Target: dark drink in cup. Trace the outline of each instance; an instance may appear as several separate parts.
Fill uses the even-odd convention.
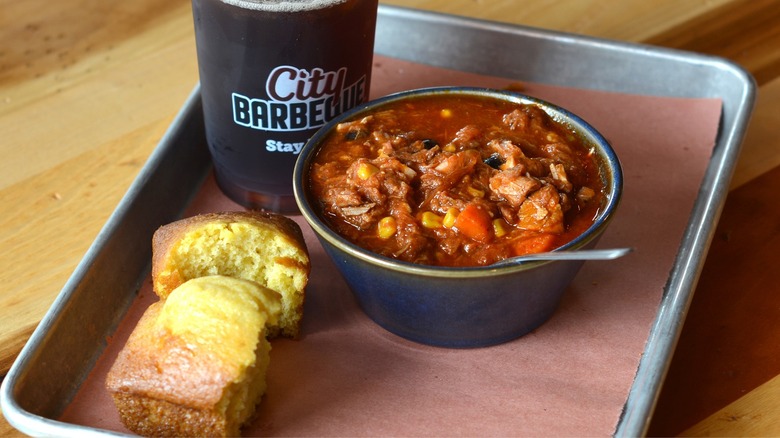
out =
[[[218,183],[225,194],[243,206],[289,213],[297,210],[292,193],[292,169],[302,146],[316,130],[337,115],[368,100],[377,8],[377,0],[192,0],[206,135]]]

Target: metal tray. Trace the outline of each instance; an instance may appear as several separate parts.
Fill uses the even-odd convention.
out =
[[[375,52],[384,55],[473,73],[511,77],[530,82],[627,93],[677,97],[720,98],[723,102],[722,121],[715,147],[627,399],[614,436],[636,436],[645,434],[722,208],[755,98],[755,85],[751,76],[738,66],[723,59],[648,46],[599,39],[382,5],[379,11]],[[32,435],[79,436],[120,434],[56,421],[104,350],[107,337],[115,330],[149,272],[151,235],[158,226],[178,218],[210,170],[210,161],[204,142],[199,94],[197,86],[178,116],[31,337],[4,380],[0,396],[4,416],[15,428]],[[436,44],[422,44],[418,42],[435,40]]]

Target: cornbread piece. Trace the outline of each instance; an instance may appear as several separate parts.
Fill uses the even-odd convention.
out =
[[[153,286],[157,295],[164,298],[174,289],[187,280],[206,275],[223,275],[251,280],[279,292],[283,298],[283,310],[278,326],[269,326],[269,337],[281,336],[294,338],[298,336],[310,266],[308,252],[299,226],[289,218],[271,213],[251,212],[225,212],[198,215],[171,223],[158,229],[153,238],[153,261],[152,270]]]
[[[222,276],[208,276],[190,280],[171,292],[167,298],[151,305],[143,315],[108,373],[106,385],[118,409],[123,424],[133,432],[147,436],[238,436],[242,425],[250,419],[266,388],[265,374],[269,363],[270,345],[265,336],[266,323],[275,323],[281,310],[281,297],[276,292],[250,281]]]

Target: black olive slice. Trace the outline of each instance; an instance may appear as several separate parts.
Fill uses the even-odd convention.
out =
[[[354,140],[367,136],[368,133],[365,130],[361,129],[352,129],[345,134],[345,139],[348,140]]]
[[[435,141],[430,139],[424,139],[423,141],[422,139],[423,147],[427,150],[431,149],[434,147],[438,145],[439,144]]]
[[[499,168],[503,163],[504,165],[504,161],[501,156],[497,153],[494,153],[482,161],[484,162],[484,163],[491,167],[495,169],[499,169]]]

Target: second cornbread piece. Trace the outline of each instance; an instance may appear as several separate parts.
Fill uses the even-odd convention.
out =
[[[182,284],[165,299],[152,304],[143,315],[108,373],[106,386],[118,409],[122,423],[135,433],[147,436],[239,436],[240,427],[252,419],[255,409],[266,389],[266,372],[270,359],[269,352],[271,347],[266,337],[266,324],[275,323],[281,310],[281,298],[278,293],[250,281],[222,276],[198,277]]]
[[[298,337],[310,267],[309,255],[300,227],[293,220],[278,214],[248,211],[203,214],[183,219],[160,227],[153,236],[152,280],[155,293],[163,299],[174,289],[189,279],[210,275],[222,275],[254,281],[281,294],[283,309],[278,326],[269,326],[269,336]]]

